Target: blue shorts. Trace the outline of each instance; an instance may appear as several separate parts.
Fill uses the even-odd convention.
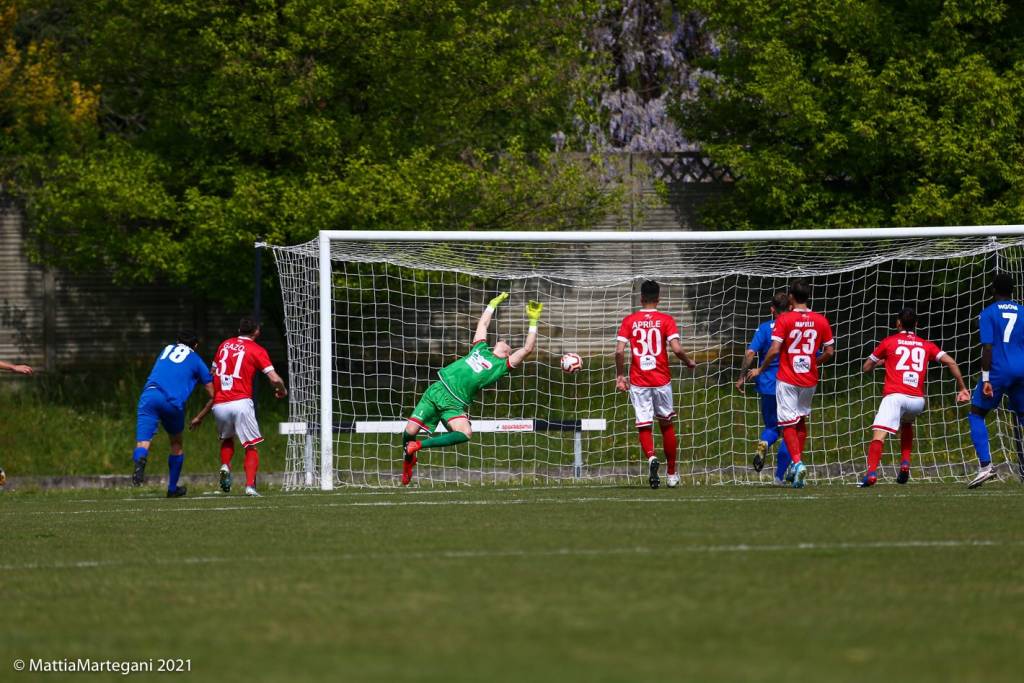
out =
[[[170,436],[182,433],[184,429],[185,418],[184,409],[171,403],[163,393],[156,389],[151,388],[143,391],[140,397],[137,409],[136,441],[150,441],[156,433],[159,422]]]
[[[979,381],[972,395],[972,406],[988,411],[1000,406],[1003,396],[1007,397],[1010,409],[1019,415],[1024,414],[1024,380],[1018,380],[1008,384],[1004,384],[997,379],[992,382],[993,394],[992,398],[985,397],[982,392],[983,382]]]
[[[764,426],[770,429],[777,429],[778,425],[777,414],[777,403],[775,394],[759,394],[760,402],[761,414],[764,422]]]

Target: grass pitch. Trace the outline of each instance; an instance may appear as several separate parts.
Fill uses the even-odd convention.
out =
[[[1024,527],[1024,491],[1013,481],[968,491],[962,485],[881,485],[867,492],[844,486],[812,487],[802,491],[755,487],[502,489],[343,491],[332,494],[271,494],[257,500],[201,493],[170,501],[151,491],[0,494],[2,617],[0,621],[0,668],[4,680],[34,679],[41,675],[11,673],[14,659],[191,659],[190,680],[484,681],[627,681],[667,679],[702,681],[1018,681],[1024,664]],[[79,677],[47,675],[47,681]]]

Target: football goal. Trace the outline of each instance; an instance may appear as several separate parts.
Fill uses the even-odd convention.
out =
[[[811,307],[829,317],[836,337],[836,360],[824,367],[810,422],[806,454],[810,483],[854,483],[863,469],[870,425],[881,397],[882,372],[861,373],[862,362],[892,329],[899,309],[910,305],[919,312],[919,334],[955,357],[972,389],[979,376],[978,314],[990,298],[989,285],[995,271],[1010,272],[1024,291],[1024,226],[975,227],[743,232],[380,232],[328,231],[306,244],[274,247],[284,304],[290,391],[286,487],[397,486],[402,464],[400,431],[416,403],[442,367],[469,352],[476,323],[489,299],[504,290],[512,293],[491,322],[489,343],[500,339],[521,347],[528,327],[523,307],[530,298],[544,302],[536,352],[519,368],[483,392],[470,410],[475,432],[469,444],[421,451],[414,482],[421,486],[639,482],[644,473],[629,396],[616,390],[614,352],[619,322],[637,307],[640,283],[650,278],[662,285],[659,310],[672,314],[679,323],[683,346],[699,365],[691,372],[672,359],[682,485],[771,482],[773,453],[761,474],[750,465],[761,427],[758,398],[749,384],[744,394],[734,387],[743,353],[759,323],[770,318],[767,302],[794,277],[806,277],[812,286]],[[953,380],[935,363],[927,375],[928,408],[917,422],[912,480],[955,479],[975,470],[964,405],[955,405]],[[999,409],[990,421],[994,461],[1016,477],[1017,454],[1011,417]],[[881,476],[894,477],[899,439],[888,440]],[[565,353],[580,354],[583,370],[564,373],[558,360]]]

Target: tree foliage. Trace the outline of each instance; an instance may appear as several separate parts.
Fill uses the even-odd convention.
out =
[[[703,79],[698,97],[676,109],[685,134],[701,143],[710,156],[739,176],[735,192],[705,217],[712,228],[787,228],[1024,223],[1024,41],[1024,6],[998,0],[844,0],[834,1],[701,0],[696,3],[720,45],[720,51],[704,58],[701,65],[711,74]]]
[[[0,181],[16,172],[18,162],[22,156],[45,153],[55,150],[74,151],[95,140],[99,93],[66,76],[60,67],[59,55],[53,41],[44,39],[18,41],[15,37],[15,28],[18,22],[18,7],[11,4],[0,9]]]
[[[244,301],[254,242],[293,243],[311,238],[320,229],[480,229],[577,227],[604,215],[612,200],[585,164],[551,154],[551,133],[568,128],[585,104],[577,89],[588,0],[521,3],[468,0],[260,0],[243,4],[202,0],[109,0],[92,4],[68,0],[19,0],[20,17],[8,34],[23,56],[48,40],[64,79],[55,100],[74,103],[76,89],[94,98],[71,112],[95,126],[77,145],[25,142],[7,146],[1,153],[18,160],[6,183],[23,201],[41,255],[55,264],[76,269],[107,268],[124,282],[164,277],[222,298]]]

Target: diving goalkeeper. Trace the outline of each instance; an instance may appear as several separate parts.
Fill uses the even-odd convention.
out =
[[[529,328],[524,346],[514,352],[508,343],[499,339],[491,350],[487,344],[487,331],[497,306],[507,299],[510,294],[503,292],[490,301],[476,327],[472,349],[469,354],[439,370],[439,379],[427,388],[410,417],[403,433],[403,466],[401,485],[409,485],[417,461],[416,452],[421,449],[454,445],[470,441],[472,430],[468,410],[480,390],[495,383],[523,362],[534,351],[537,334],[537,326],[543,307],[542,303],[530,300],[526,307]],[[448,429],[447,433],[427,438],[422,441],[415,440],[421,430],[431,434],[440,420]]]

